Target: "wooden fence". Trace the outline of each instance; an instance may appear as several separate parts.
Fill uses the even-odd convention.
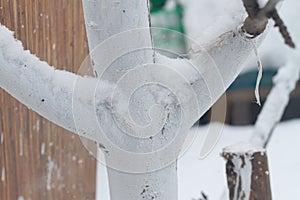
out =
[[[0,94],[0,133],[1,137],[0,150],[0,199],[5,200],[26,199],[24,200],[61,199],[65,200],[74,199],[95,199],[96,162],[83,146],[79,137],[56,126],[26,108],[1,89]],[[24,48],[29,50],[41,59],[58,68],[76,72],[88,52],[81,0],[0,0],[0,22],[15,32],[15,37],[22,41]]]

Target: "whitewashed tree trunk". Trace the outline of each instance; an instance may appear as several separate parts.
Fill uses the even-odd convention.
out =
[[[104,153],[108,168],[110,191],[112,200],[119,199],[129,200],[134,199],[177,199],[177,182],[176,161],[190,128],[226,90],[240,72],[248,56],[252,50],[252,45],[239,28],[223,34],[205,48],[194,48],[195,53],[190,60],[184,59],[171,59],[154,53],[149,25],[149,4],[147,0],[116,1],[108,0],[83,0],[84,11],[91,57],[97,79],[80,76],[52,68],[46,63],[42,62],[28,52],[24,52],[20,42],[15,41],[11,32],[0,25],[0,86],[27,106],[51,121],[73,132],[98,142]],[[133,97],[131,104],[125,104],[115,99],[114,106],[109,104],[110,96],[112,89],[123,98]],[[147,86],[133,95],[134,84],[143,83],[144,80],[157,81],[162,85]],[[132,79],[125,76],[132,72],[135,67],[146,63],[151,64],[141,69],[142,73]],[[211,138],[204,144],[204,153],[209,151],[215,143]],[[139,140],[129,134],[149,136]],[[167,110],[163,113],[159,110],[157,104]],[[123,57],[121,55],[128,53],[128,46],[132,51]],[[104,129],[103,133],[99,129],[98,124]],[[154,136],[147,133],[159,132]],[[135,128],[135,122],[142,125]],[[113,144],[119,147],[124,151],[120,151]],[[133,158],[129,152],[135,152]],[[150,123],[150,127],[142,127]],[[116,59],[114,63],[109,59]],[[121,77],[123,82],[118,82]],[[122,128],[128,134],[124,134]],[[113,39],[109,38],[116,34]],[[169,86],[172,90],[167,90]],[[162,86],[166,85],[167,89]]]
[[[99,44],[116,34],[134,29],[142,28],[146,30],[141,33],[141,37],[136,38],[135,48],[143,47],[145,44],[151,47],[152,43],[151,32],[149,28],[150,24],[149,2],[146,0],[116,1],[106,0],[97,0],[93,1],[87,0],[83,0],[84,13],[88,38],[90,52],[92,52]],[[162,199],[177,199],[177,175],[176,162],[167,167],[154,172],[144,173],[139,173],[135,174],[130,172],[116,170],[110,167],[108,162],[107,167],[109,181],[110,195],[112,200],[117,200],[122,199],[126,200],[135,199]],[[141,50],[134,53],[128,58],[122,58],[117,62],[118,66],[118,69],[122,70],[122,67],[135,66],[138,64],[149,63],[153,63],[154,59],[154,50],[150,51],[148,48],[146,51]],[[95,65],[94,69],[101,80],[101,73],[105,70],[100,68],[104,66]],[[125,144],[138,152],[140,147],[132,146],[136,143],[129,143]],[[97,54],[92,54],[92,60],[97,60]],[[115,76],[116,71],[112,71],[110,76]],[[127,139],[124,139],[124,143],[126,143]]]
[[[196,78],[193,83],[202,105],[206,103],[207,107],[201,107],[195,118],[190,123],[190,125],[214,103],[238,74],[241,69],[235,66],[240,66],[246,59],[251,48],[247,41],[240,33],[230,32],[221,37],[211,48],[208,48],[208,54],[214,55],[214,61],[208,60],[206,52],[199,53],[192,59],[196,66],[200,66],[207,65],[206,70],[202,68],[194,69],[195,74],[200,73],[204,78]],[[103,0],[93,1],[83,0],[83,4],[90,52],[95,51],[96,46],[116,34],[133,29],[140,28],[148,28],[150,24],[149,2],[137,0],[135,1],[117,1]],[[177,199],[177,183],[176,162],[169,166],[154,172],[134,174],[115,170],[108,166],[108,174],[111,199]],[[148,62],[152,62],[154,53],[148,50],[143,52],[139,51],[132,55],[132,57],[125,59],[121,58],[118,63],[120,69],[125,66],[131,65],[136,66],[139,62],[135,59],[140,59],[141,63]],[[151,32],[149,28],[149,32],[145,34],[141,41],[135,41],[139,43],[141,48],[152,43]],[[100,65],[95,64],[94,69],[101,80],[103,71],[103,63]],[[226,59],[229,52],[232,55],[239,55],[239,59],[234,59],[237,63],[232,62],[232,59]],[[158,63],[164,63],[169,64],[168,59],[158,59]],[[92,54],[92,60],[97,60],[97,53]],[[139,152],[139,147],[129,147],[129,148]],[[127,146],[132,146],[134,142],[128,141]],[[110,74],[112,78],[117,71],[113,71]],[[243,46],[244,51],[240,51],[239,46]],[[212,98],[204,97],[204,93]],[[178,69],[183,75],[185,72]],[[231,76],[227,78],[228,71]],[[113,54],[116,49],[111,49]],[[125,144],[127,139],[123,139]],[[200,48],[195,50],[204,50]],[[206,149],[210,148],[208,144]],[[139,47],[138,43],[135,48]],[[188,73],[187,79],[190,78]]]

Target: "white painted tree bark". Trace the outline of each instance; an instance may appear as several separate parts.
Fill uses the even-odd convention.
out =
[[[130,2],[103,0],[105,1],[93,1],[83,0],[83,4],[90,51],[95,64],[94,68],[98,77],[103,79],[107,70],[109,82],[119,78],[117,74],[121,71],[125,74],[131,69],[139,64],[150,63],[156,60],[157,63],[165,65],[175,64],[180,60],[173,60],[160,56],[155,56],[154,52],[149,50],[152,46],[151,32],[148,28],[150,24],[149,20],[149,3],[146,1],[130,1]],[[176,70],[188,80],[190,85],[194,91],[195,97],[200,101],[195,104],[189,101],[189,107],[197,107],[199,104],[207,106],[198,108],[195,113],[189,112],[190,118],[186,127],[191,127],[194,122],[216,101],[242,69],[235,66],[241,66],[246,59],[251,48],[246,38],[238,30],[222,35],[211,47],[206,50],[200,47],[194,51],[200,51],[193,58],[191,67],[185,60]],[[151,166],[149,172],[136,173],[126,171],[122,172],[122,169],[115,170],[107,160],[110,194],[112,199],[177,199],[177,194],[176,157],[167,164],[168,166],[152,172]],[[146,149],[158,149],[161,145],[144,142],[137,142],[121,134],[117,136],[123,140],[121,146],[129,151],[140,152],[148,151]],[[130,50],[143,49],[147,49],[135,52],[128,57],[119,59],[115,68],[107,63],[103,64],[103,59],[99,59],[103,49],[109,52],[112,61],[120,55],[126,53],[128,46],[123,46],[125,40],[130,40],[125,45],[130,45]],[[143,27],[144,30],[135,35],[135,31],[126,33],[123,39],[120,33]],[[106,46],[105,42],[118,33],[120,38],[118,42],[110,41]],[[229,52],[232,55],[239,55],[241,59],[235,59],[236,63],[231,59],[226,59]],[[151,105],[151,100],[143,99],[146,105]],[[153,163],[157,163],[153,160],[161,159],[160,155],[152,158]],[[97,45],[105,46],[107,48],[97,49]],[[143,151],[140,149],[142,143],[146,144]],[[110,46],[121,48],[120,52],[115,48],[110,48]],[[211,144],[204,148],[208,149],[215,144]],[[184,136],[188,130],[180,134]],[[190,69],[180,69],[184,66]],[[152,136],[147,139],[152,142]],[[167,165],[162,162],[157,165]],[[210,55],[216,56],[211,60]],[[140,112],[137,108],[134,113]],[[238,46],[243,46],[242,51]],[[180,153],[175,151],[175,156]],[[151,70],[147,76],[151,76]],[[145,91],[151,92],[151,88]],[[179,113],[175,109],[173,113]],[[114,121],[111,117],[108,121]],[[166,159],[169,155],[163,155]],[[232,76],[226,77],[228,73]],[[108,154],[106,160],[110,159]],[[140,33],[144,37],[139,37]],[[206,65],[205,69],[201,67]],[[178,145],[180,151],[181,145]],[[184,90],[184,86],[180,89]],[[169,140],[164,142],[167,144]]]
[[[42,62],[28,51],[24,51],[21,42],[15,40],[13,33],[3,26],[1,24],[0,29],[0,83],[1,87],[11,94],[11,95],[29,108],[37,112],[54,123],[72,132],[76,132],[75,126],[72,113],[72,94],[73,86],[76,80],[76,75],[65,71],[56,70],[48,65],[46,62]],[[88,104],[84,104],[84,106],[88,106]]]
[[[128,1],[94,0],[96,1],[83,0],[84,13],[89,45],[92,59],[96,65],[93,67],[100,80],[107,79],[113,82],[134,67],[141,64],[154,62],[154,50],[152,50],[152,41],[150,29],[149,30],[150,22],[149,3],[147,0],[141,1],[140,0]],[[177,199],[177,183],[176,162],[173,163],[166,167],[155,172],[148,172],[138,173],[122,170],[122,166],[118,169],[114,169],[114,166],[110,166],[109,159],[109,155],[106,154],[108,162],[106,161],[111,199]],[[118,138],[122,138],[122,146],[128,150],[136,152],[141,152],[139,144],[127,137],[112,131],[112,134],[116,134]],[[109,52],[109,57],[112,57],[111,60],[120,57],[116,65],[111,66],[109,62],[105,64],[102,59],[99,60],[99,55],[103,49]],[[134,29],[142,28],[142,31],[135,33],[128,32],[127,37],[121,37],[120,40],[108,42],[106,46],[104,41],[117,34]],[[123,53],[127,53],[127,49],[135,51],[130,55],[125,57],[121,57]],[[97,45],[101,45],[107,48],[97,49]],[[134,159],[129,161],[132,165],[135,161]],[[154,145],[150,145],[153,149],[158,148]],[[113,121],[113,118],[109,118],[109,121]],[[110,48],[109,46],[115,46],[115,48]],[[105,76],[107,70],[109,75]],[[102,63],[97,64],[98,60]],[[119,53],[116,48],[119,48]],[[124,42],[128,40],[131,42]]]
[[[73,132],[98,142],[100,147],[105,153],[105,157],[108,170],[111,199],[177,199],[177,184],[176,161],[187,135],[189,129],[225,91],[238,75],[252,49],[252,45],[238,26],[235,30],[225,33],[205,48],[194,45],[194,53],[190,60],[184,59],[171,59],[154,53],[149,25],[149,3],[145,0],[120,1],[102,0],[83,0],[84,11],[90,49],[95,71],[97,78],[82,77],[68,72],[56,70],[29,53],[24,51],[20,43],[15,41],[11,32],[0,25],[0,86],[27,106],[51,121]],[[214,145],[214,141],[206,141],[204,148],[206,153]]]

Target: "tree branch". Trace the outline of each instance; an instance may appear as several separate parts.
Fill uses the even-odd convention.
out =
[[[74,101],[85,111],[83,116],[90,116],[79,120],[83,123],[90,124],[97,123],[99,119],[93,119],[95,106],[94,102],[95,97],[99,102],[96,106],[104,108],[103,99],[107,98],[106,90],[112,90],[112,86],[102,87],[98,87],[96,94],[99,96],[94,97],[94,90],[97,85],[97,80],[92,78],[84,78],[65,71],[56,70],[29,53],[28,51],[24,51],[20,42],[15,41],[12,32],[1,25],[0,72],[0,83],[1,87],[27,106],[51,121],[73,132],[79,131],[80,135],[91,138],[96,141],[101,141],[98,135],[81,130],[76,130],[74,120],[72,102],[74,106]],[[207,47],[205,51],[203,50],[193,55],[191,60],[181,60],[171,59],[161,56],[157,59],[159,64],[170,65],[188,80],[196,95],[199,100],[199,110],[195,113],[190,115],[190,126],[199,119],[220,96],[224,93],[226,89],[234,80],[241,71],[252,48],[251,44],[244,34],[238,30],[229,32],[221,36]],[[84,93],[80,96],[74,95],[73,89],[78,82],[82,83]],[[185,103],[188,105],[190,100],[187,99]],[[163,70],[158,74],[165,74]],[[104,79],[103,83],[109,85]],[[257,41],[260,42],[263,36]],[[207,58],[213,58],[208,61]]]
[[[83,78],[67,71],[57,70],[46,63],[41,61],[35,56],[24,50],[20,41],[15,40],[13,33],[0,24],[0,86],[19,101],[42,116],[54,123],[70,131],[86,137],[84,133],[77,131],[74,121],[72,108],[73,104],[73,100],[77,102],[92,115],[93,111],[93,105],[90,99],[83,97],[74,100],[74,86],[77,81],[80,81],[94,89],[98,80],[87,77]],[[102,90],[98,93],[101,94]]]
[[[295,48],[295,45],[288,31],[286,26],[285,26],[276,9],[276,6],[280,0],[269,0],[265,6],[266,7],[260,8],[259,7],[257,0],[243,0],[244,6],[249,16],[246,18],[243,26],[243,30],[254,37],[255,37],[261,34],[266,28],[268,21],[269,18],[272,18],[275,22],[275,26],[278,26],[281,34],[284,39],[286,44],[292,48]]]
[[[273,78],[274,86],[269,94],[261,112],[258,117],[257,121],[256,121],[253,134],[251,138],[251,144],[261,147],[265,146],[276,125],[279,123],[284,113],[286,106],[288,105],[290,93],[295,89],[298,79],[299,81],[300,71],[299,63],[300,61],[300,55],[296,52],[292,52],[292,55],[286,65],[279,69],[277,75]]]
[[[271,12],[270,11],[270,15],[275,22],[275,26],[278,27],[280,32],[284,39],[286,44],[292,48],[295,48],[296,46],[291,37],[289,33],[287,28],[276,10],[275,10]]]

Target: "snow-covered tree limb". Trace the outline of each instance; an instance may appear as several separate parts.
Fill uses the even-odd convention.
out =
[[[45,62],[43,62],[29,52],[24,50],[20,41],[16,41],[13,35],[13,33],[0,24],[0,83],[1,87],[29,108],[53,122],[70,131],[75,132],[75,126],[72,111],[72,97],[73,85],[76,79],[76,75],[69,72],[56,70]]]
[[[87,135],[76,128],[74,121],[73,104],[75,102],[86,111],[87,115],[94,115],[94,108],[93,99],[97,98],[100,102],[107,97],[108,92],[112,87],[108,82],[101,82],[101,87],[97,87],[96,97],[83,94],[80,96],[74,96],[74,87],[78,81],[79,82],[91,89],[85,92],[88,93],[95,90],[97,85],[99,83],[97,79],[88,76],[84,77],[62,70],[57,70],[45,62],[39,60],[36,56],[31,54],[28,50],[24,51],[22,44],[14,38],[13,33],[4,26],[0,25],[0,86],[10,94],[26,106],[52,122],[72,132],[77,133],[82,136],[87,137]]]
[[[260,147],[264,147],[270,135],[275,127],[280,121],[284,113],[285,109],[288,104],[290,94],[295,88],[300,75],[300,56],[297,51],[293,51],[288,61],[284,66],[280,68],[277,74],[273,79],[274,85],[269,94],[261,112],[259,115],[254,128],[254,132],[250,142],[254,145]]]
[[[24,51],[21,43],[15,40],[12,33],[1,24],[1,33],[0,38],[1,44],[1,75],[1,87],[7,91],[30,108],[54,122],[65,128],[74,132],[76,128],[72,119],[72,102],[73,88],[76,81],[79,78],[94,87],[96,79],[86,77],[82,78],[69,72],[54,69],[44,62],[42,62],[28,51]],[[162,56],[158,56],[158,63],[163,64],[170,64],[179,72],[188,79],[190,83],[195,89],[200,98],[209,95],[207,104],[201,106],[201,111],[194,120],[201,116],[222,93],[236,77],[242,68],[248,55],[252,51],[252,47],[249,41],[238,28],[235,30],[224,34],[211,43],[204,49],[195,49],[196,52],[193,56],[191,60],[170,59]],[[207,91],[215,86],[212,80],[216,76],[222,79],[223,88],[216,89]],[[188,67],[186,63],[192,63],[194,68]],[[207,55],[211,56],[211,60],[207,59]],[[87,106],[85,101],[82,106]]]

